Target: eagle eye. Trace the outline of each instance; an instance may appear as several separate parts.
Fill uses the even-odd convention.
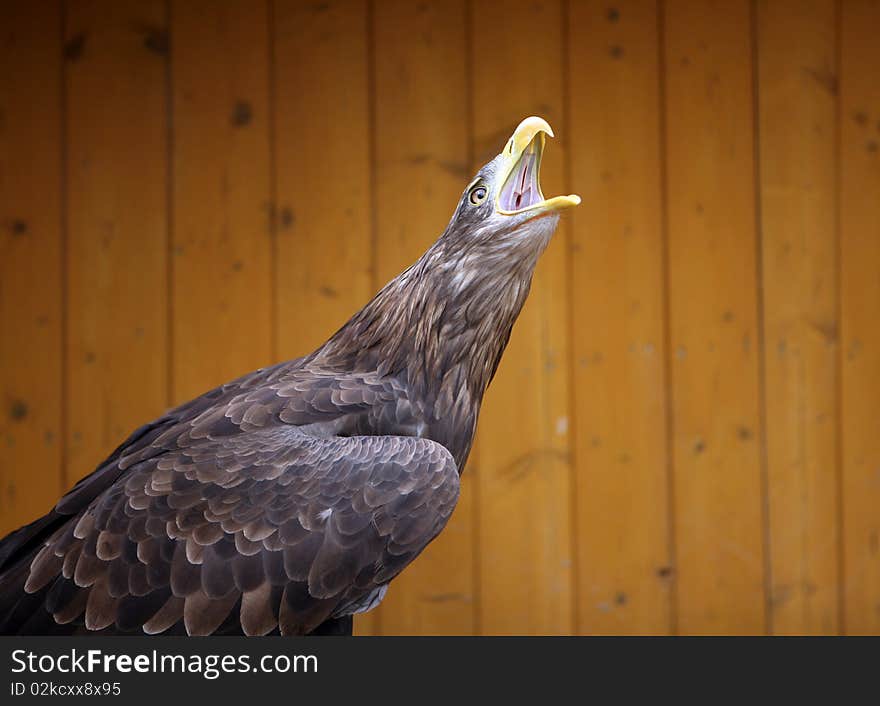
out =
[[[486,187],[482,185],[477,185],[472,189],[470,193],[469,198],[470,203],[474,205],[478,205],[482,203],[486,198],[488,193]]]

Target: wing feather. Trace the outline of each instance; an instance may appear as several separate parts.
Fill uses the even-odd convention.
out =
[[[386,586],[444,527],[458,498],[458,473],[450,453],[434,441],[413,437],[380,436],[320,437],[281,423],[239,434],[215,434],[218,414],[203,412],[188,431],[156,436],[152,443],[184,438],[180,446],[134,461],[107,489],[52,535],[31,562],[26,587],[33,592],[47,587],[42,607],[59,623],[81,620],[88,630],[142,630],[150,634],[165,632],[182,622],[188,634],[205,635],[227,627],[232,620],[244,634],[306,634],[327,619],[370,608],[380,600]],[[332,405],[360,403],[355,388],[334,396],[328,387],[310,400],[313,412],[323,414]],[[273,415],[264,398],[255,412],[241,400],[231,413],[238,422],[258,426]]]

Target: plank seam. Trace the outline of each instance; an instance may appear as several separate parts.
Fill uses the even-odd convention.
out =
[[[578,527],[578,473],[577,445],[573,441],[572,434],[567,437],[569,464],[570,559],[571,563],[570,631],[574,634],[580,634],[579,591],[581,583],[580,570],[580,545]],[[568,381],[568,404],[567,415],[569,419],[568,429],[578,430],[577,420],[576,389],[573,383],[576,374],[575,363],[574,270],[574,263],[571,254],[574,235],[570,219],[564,232],[567,317]],[[562,78],[562,112],[563,130],[571,130],[571,89],[570,30],[571,10],[569,0],[561,0]],[[565,193],[572,193],[572,171],[571,140],[563,156],[563,177]]]
[[[677,540],[675,522],[676,513],[675,490],[674,425],[671,306],[670,235],[668,200],[669,192],[668,181],[667,107],[666,92],[666,46],[665,1],[659,0],[657,7],[658,57],[658,99],[659,139],[661,224],[662,291],[664,366],[664,408],[666,420],[667,525],[668,543],[668,561],[673,568],[669,594],[669,634],[678,635],[678,583]]]
[[[772,565],[770,549],[770,515],[767,438],[768,434],[766,405],[765,294],[764,289],[762,183],[760,140],[760,117],[759,32],[756,0],[750,2],[750,21],[753,141],[753,169],[755,214],[755,260],[756,320],[758,391],[758,420],[760,431],[761,518],[763,561],[764,614],[765,634],[773,634],[772,594]]]
[[[277,179],[277,146],[276,123],[277,100],[276,91],[277,74],[276,59],[276,44],[275,1],[266,0],[268,69],[268,85],[267,90],[268,108],[267,125],[269,148],[269,198],[270,204],[268,224],[269,232],[270,265],[269,269],[270,285],[270,329],[269,336],[270,356],[274,364],[282,357],[279,349],[279,329],[281,324],[279,316],[278,267],[278,247],[277,226],[279,214]]]
[[[63,0],[60,4],[60,41],[58,49],[59,62],[60,118],[59,122],[60,134],[60,246],[61,306],[60,311],[61,345],[60,368],[61,395],[60,436],[61,457],[60,477],[62,492],[70,487],[69,476],[69,374],[69,313],[68,309],[69,291],[68,255],[69,247],[69,217],[68,210],[69,192],[67,179],[69,158],[69,147],[67,139],[68,108],[67,67],[63,51],[67,25],[67,3]]]
[[[845,604],[846,588],[845,538],[844,533],[845,525],[843,479],[844,470],[843,379],[843,316],[842,277],[843,256],[842,233],[842,137],[843,55],[842,34],[843,12],[841,1],[837,0],[835,4],[835,73],[838,83],[838,90],[835,100],[834,176],[835,182],[834,214],[835,232],[835,300],[838,337],[835,366],[836,370],[835,380],[836,458],[836,500],[838,559],[837,563],[838,581],[837,609],[838,613],[838,634],[846,635],[846,608]]]
[[[166,310],[166,331],[167,335],[166,352],[167,377],[166,404],[172,406],[175,400],[175,355],[174,304],[175,298],[174,225],[174,107],[173,74],[173,11],[172,0],[165,0],[165,12],[166,27],[170,49],[165,55],[166,143],[166,291],[167,295]]]

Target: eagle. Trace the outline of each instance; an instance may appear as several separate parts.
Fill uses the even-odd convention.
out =
[[[110,634],[263,635],[352,634],[353,615],[370,610],[382,601],[389,583],[443,530],[459,498],[459,480],[472,446],[482,399],[495,373],[515,321],[527,297],[536,263],[556,230],[561,211],[580,202],[576,194],[545,199],[538,179],[546,139],[554,135],[546,120],[530,116],[519,124],[499,155],[483,166],[464,190],[445,230],[416,262],[393,280],[313,353],[242,376],[177,407],[133,432],[104,462],[67,492],[49,513],[0,540],[0,634]]]

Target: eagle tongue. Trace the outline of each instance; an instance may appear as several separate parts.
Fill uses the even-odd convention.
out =
[[[520,161],[520,172],[518,180],[518,187],[514,192],[516,197],[515,201],[517,210],[521,209],[524,201],[526,206],[530,205],[528,196],[530,191],[528,179],[530,169],[529,169],[531,161],[530,159],[531,155],[527,153],[523,155]]]
[[[507,209],[517,211],[530,206],[542,200],[537,183],[536,175],[537,153],[531,144],[522,155],[513,173],[509,177],[502,191],[503,197],[502,201]]]

